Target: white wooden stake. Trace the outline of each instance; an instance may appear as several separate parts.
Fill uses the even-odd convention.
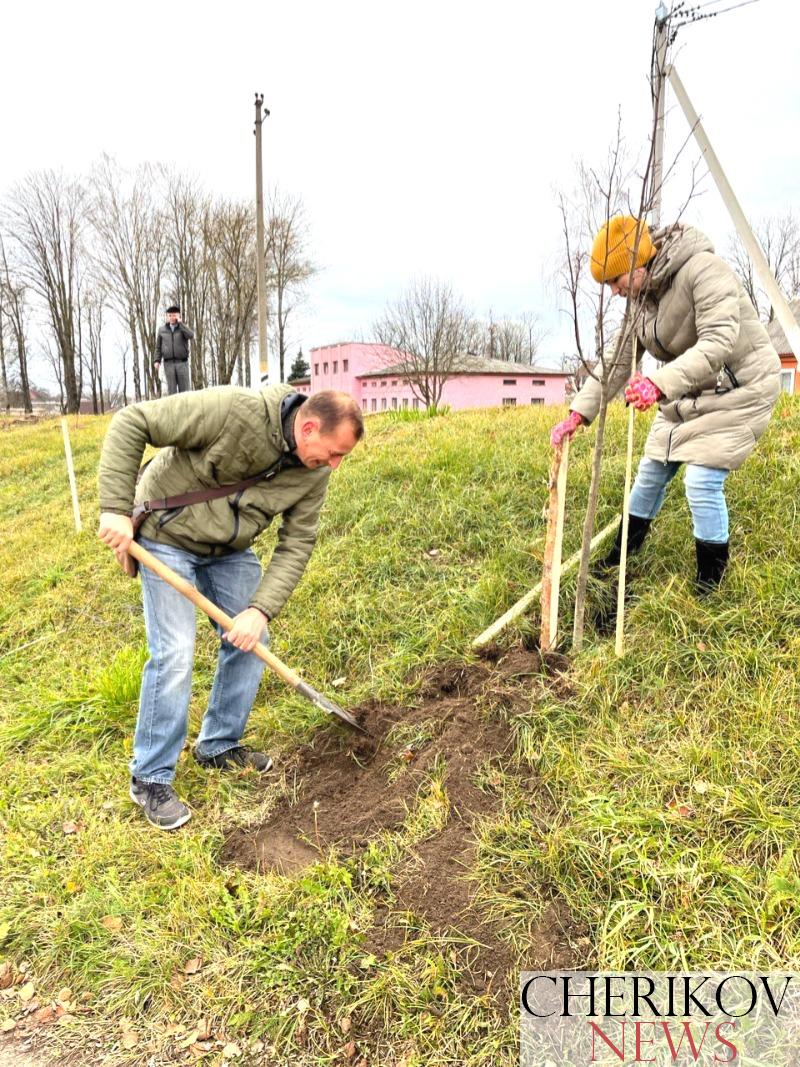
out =
[[[472,641],[472,647],[476,649],[488,644],[494,638],[510,623],[523,614],[541,592],[542,588],[541,581],[476,638]],[[614,532],[619,524],[619,516],[617,516],[593,538],[590,544],[591,551],[597,548],[610,534]],[[576,566],[580,560],[581,552],[580,549],[562,564],[560,570],[562,575]]]
[[[761,248],[753,233],[721,165],[713,149],[674,65],[669,67],[668,74],[670,82],[705,160],[742,241],[758,273],[760,280],[775,311],[776,316],[796,357],[800,360],[800,328],[783,294],[777,284]]]
[[[67,419],[62,417],[61,421],[67,467],[72,500],[74,519],[77,532],[82,532],[82,527],[73,462]]]

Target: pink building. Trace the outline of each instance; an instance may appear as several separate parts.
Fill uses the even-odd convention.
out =
[[[311,349],[310,354],[311,377],[291,383],[298,391],[308,394],[330,388],[343,390],[355,398],[366,413],[403,408],[420,408],[424,406],[403,376],[400,353],[379,344],[342,343]],[[496,360],[486,360],[471,356],[463,358],[461,371],[445,381],[441,401],[453,409],[564,403],[568,377],[564,372]]]

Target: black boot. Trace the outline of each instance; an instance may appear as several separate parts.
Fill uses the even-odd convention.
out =
[[[602,591],[599,604],[592,614],[592,623],[597,632],[603,636],[607,636],[613,631],[616,621],[617,599],[618,584],[616,580],[607,584],[606,588]],[[620,563],[622,544],[622,524],[621,521],[616,534],[615,543],[605,557],[592,566],[590,572],[591,576],[600,580],[608,579],[609,575]],[[640,550],[650,528],[652,520],[630,514],[628,523],[627,553],[629,558]]]
[[[652,520],[630,515],[628,528],[627,551],[629,556],[635,554],[641,547],[650,528]],[[622,523],[621,521],[616,533],[615,543],[605,557],[597,562],[592,568],[591,573],[596,577],[603,577],[609,571],[620,564],[622,544]]]
[[[715,590],[720,584],[728,562],[729,554],[729,543],[710,542],[696,539],[695,543],[696,547],[697,572],[696,581],[696,591],[699,596],[707,595]]]

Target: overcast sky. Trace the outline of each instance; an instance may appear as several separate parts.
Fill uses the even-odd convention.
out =
[[[305,348],[364,335],[382,308],[414,275],[429,274],[448,280],[479,314],[492,309],[496,317],[534,310],[550,331],[541,351],[546,360],[557,359],[570,343],[551,278],[560,243],[555,191],[572,183],[577,159],[600,163],[613,136],[620,103],[628,139],[638,145],[647,136],[649,99],[646,79],[655,6],[652,0],[469,3],[434,0],[263,3],[220,2],[56,3],[17,3],[4,13],[0,58],[3,123],[0,193],[31,170],[52,166],[83,173],[104,150],[128,166],[147,160],[168,162],[200,177],[209,190],[235,197],[252,196],[254,177],[253,93],[261,90],[272,113],[265,125],[265,179],[303,198],[310,224],[312,254],[321,269],[292,337]],[[796,0],[762,0],[680,31],[675,63],[746,213],[755,218],[798,206],[800,86],[800,6]],[[683,217],[701,226],[724,253],[732,228],[710,177]],[[670,94],[666,152],[668,160],[687,136],[686,122]],[[666,196],[665,221],[685,194],[678,178]],[[704,11],[738,2],[721,0]]]

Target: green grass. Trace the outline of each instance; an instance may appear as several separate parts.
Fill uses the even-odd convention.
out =
[[[127,771],[144,643],[137,583],[126,580],[96,538],[96,466],[107,419],[82,418],[71,430],[86,533],[74,534],[58,421],[6,430],[0,455],[0,959],[27,964],[44,1001],[66,985],[81,1005],[74,1022],[50,1032],[73,1047],[98,1036],[111,1063],[163,1062],[200,1017],[243,1050],[259,1040],[269,1064],[335,1064],[350,1038],[371,1065],[510,1064],[516,1062],[513,989],[506,1016],[459,991],[457,965],[446,946],[423,936],[383,961],[364,949],[379,886],[389,888],[411,845],[433,835],[448,817],[444,767],[425,780],[400,834],[377,839],[358,863],[322,862],[298,878],[246,874],[219,864],[225,829],[262,821],[272,797],[250,778],[211,776],[182,759],[176,783],[195,809],[194,819],[175,836],[150,832],[127,798]],[[732,518],[732,564],[723,592],[701,603],[692,594],[693,543],[687,506],[677,479],[647,547],[629,618],[626,655],[617,661],[611,643],[590,640],[558,693],[535,683],[529,710],[514,719],[516,749],[500,776],[501,814],[483,826],[474,878],[487,914],[505,918],[522,953],[531,925],[556,899],[582,930],[586,964],[610,968],[797,966],[800,961],[800,865],[795,854],[800,808],[800,626],[800,403],[785,398],[756,454],[727,484]],[[314,684],[347,707],[372,696],[398,703],[414,693],[409,677],[430,663],[469,658],[469,641],[540,578],[552,409],[508,409],[419,419],[380,416],[368,420],[369,438],[333,477],[318,547],[303,581],[273,630],[274,650]],[[259,693],[248,740],[278,753],[299,743],[323,718],[269,677]],[[620,410],[613,412],[598,529],[620,508],[625,426]],[[572,450],[565,555],[577,549],[592,435],[583,434]],[[196,730],[213,671],[213,634],[203,626],[200,634],[191,730]],[[516,771],[529,763],[540,782],[541,802],[531,806]],[[436,726],[424,722],[415,732],[395,727],[398,748],[425,742]],[[195,976],[184,975],[185,962],[199,955],[204,965]],[[127,1052],[121,1039],[132,1025],[140,1038]],[[564,586],[564,628],[569,628],[570,577]],[[639,451],[649,420],[637,419]],[[0,1000],[0,1023],[14,1002]],[[218,1046],[202,1062],[219,1062]]]

